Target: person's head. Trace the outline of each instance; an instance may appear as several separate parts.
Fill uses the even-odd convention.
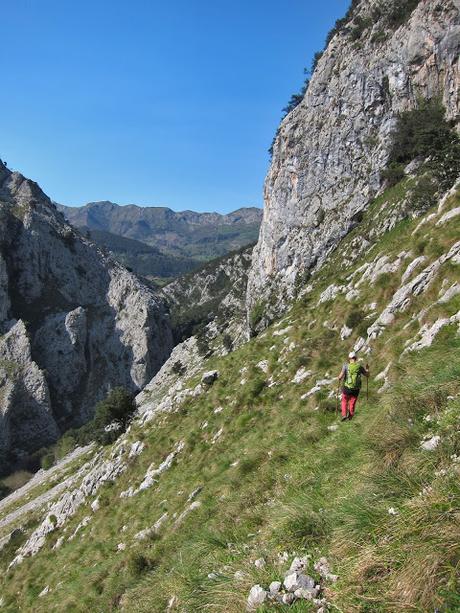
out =
[[[349,356],[349,361],[354,362],[357,360],[357,356],[355,352],[353,351],[349,353],[348,358]]]

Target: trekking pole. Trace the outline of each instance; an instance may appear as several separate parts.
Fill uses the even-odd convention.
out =
[[[340,381],[339,381],[337,386],[336,401],[336,418],[338,417],[339,407],[339,397]]]
[[[367,404],[369,400],[369,364],[366,364],[366,369],[368,372],[368,376],[366,378],[366,383],[367,391],[366,389],[367,395]]]

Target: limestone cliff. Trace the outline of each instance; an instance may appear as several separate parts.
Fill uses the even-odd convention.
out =
[[[389,21],[389,10],[397,17],[395,1],[384,3],[373,0],[356,3],[351,19],[336,33],[319,61],[303,100],[282,122],[274,144],[272,164],[265,182],[265,210],[259,241],[254,251],[248,286],[247,306],[249,312],[262,305],[268,314],[280,312],[312,269],[319,267],[345,234],[359,221],[361,213],[382,188],[381,172],[387,161],[396,115],[402,111],[414,108],[418,97],[440,97],[450,120],[458,122],[460,111],[459,84],[460,0],[421,0],[412,12],[408,11],[401,23]],[[406,11],[404,3],[398,3],[399,10]]]
[[[0,389],[1,451],[19,453],[33,450],[54,440],[60,430],[88,419],[96,402],[115,386],[122,385],[134,391],[144,386],[159,369],[172,350],[172,335],[164,301],[143,285],[131,274],[70,227],[48,198],[36,184],[0,165],[0,334]]]

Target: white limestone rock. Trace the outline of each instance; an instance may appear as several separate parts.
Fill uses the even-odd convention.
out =
[[[15,351],[16,357],[0,357],[28,367],[24,375],[0,374],[8,401],[2,404],[18,415],[9,420],[9,427],[0,428],[0,452],[16,449],[32,451],[54,442],[59,434],[55,421],[59,419],[60,428],[82,423],[92,417],[95,404],[116,386],[122,386],[134,392],[147,383],[167,358],[172,348],[172,332],[163,299],[70,226],[37,184],[8,169],[0,162],[0,334],[21,334],[22,340]],[[27,321],[12,325],[24,313]],[[0,345],[4,347],[8,339],[2,338]],[[20,418],[23,411],[28,415],[27,419]],[[34,355],[33,362],[27,355]]]
[[[460,215],[460,207],[455,207],[457,208],[452,209],[444,214],[437,222],[436,225],[438,227],[445,224],[446,223],[451,220]]]
[[[448,288],[441,296],[438,301],[439,304],[446,304],[453,298],[459,294],[460,294],[460,284],[456,282]]]
[[[201,383],[207,385],[212,385],[214,382],[219,377],[219,373],[217,370],[213,370],[204,373],[201,378]]]
[[[262,372],[267,373],[268,371],[269,364],[267,360],[260,360],[256,365]]]
[[[254,250],[248,282],[247,312],[262,301],[266,306],[267,317],[278,315],[303,287],[302,280],[312,270],[321,266],[343,237],[358,224],[361,215],[381,189],[381,173],[387,163],[396,114],[417,106],[417,96],[429,98],[438,91],[449,119],[458,121],[460,78],[458,70],[458,27],[454,21],[456,8],[449,9],[442,0],[418,3],[409,19],[392,31],[379,19],[373,19],[373,29],[387,32],[386,40],[376,43],[369,31],[359,40],[359,49],[351,37],[338,33],[333,37],[318,63],[302,101],[282,120],[274,142],[272,160],[264,188],[264,215],[258,242]],[[371,232],[384,232],[392,227],[405,212],[395,210]],[[354,11],[353,18],[372,19],[373,2],[361,2]],[[361,247],[353,246],[349,258]]]
[[[412,275],[416,268],[420,266],[421,264],[425,263],[427,259],[426,256],[420,256],[416,258],[407,266],[407,267],[401,279],[402,283],[406,283]]]
[[[267,598],[268,592],[259,585],[254,585],[251,589],[247,601],[247,611],[253,611],[257,609],[257,607],[264,603]]]
[[[300,367],[297,371],[293,379],[292,378],[292,383],[298,384],[301,383],[312,375],[312,371],[308,370],[304,367]]]
[[[301,572],[293,571],[288,571],[288,573],[284,580],[284,586],[288,592],[294,592],[299,589],[303,589],[313,591],[315,588],[315,581],[309,576],[305,575]]]
[[[270,583],[269,587],[269,591],[271,595],[279,594],[282,584],[280,581],[274,581]]]
[[[422,450],[429,451],[433,451],[437,448],[441,441],[441,437],[439,435],[435,435],[421,443],[420,447],[421,447]]]

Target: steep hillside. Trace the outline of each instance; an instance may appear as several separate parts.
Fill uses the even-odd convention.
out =
[[[159,369],[172,350],[172,338],[169,320],[164,301],[126,270],[71,228],[37,185],[0,164],[0,452],[3,472],[7,465],[21,459],[27,453],[54,441],[63,429],[90,419],[96,401],[104,397],[111,388],[120,384],[134,392],[143,387]]]
[[[417,107],[419,99],[438,98],[446,110],[446,118],[458,124],[460,114],[459,81],[460,33],[460,8],[458,0],[353,1],[346,19],[339,21],[331,32],[329,45],[322,55],[316,58],[316,67],[305,94],[294,98],[301,102],[283,119],[274,142],[272,163],[265,182],[264,215],[259,241],[254,252],[253,265],[249,275],[248,312],[263,301],[267,313],[281,313],[311,270],[324,263],[341,238],[360,221],[363,212],[384,186],[383,174],[393,142],[393,135],[397,114]]]
[[[391,222],[393,210],[404,205],[416,179],[404,179],[376,200],[361,222],[300,291],[301,296],[281,319],[233,353],[203,361],[193,348],[193,338],[175,352],[138,399],[139,415],[127,433],[112,446],[85,450],[85,454],[41,477],[35,488],[1,503],[2,608],[6,611],[217,611],[229,613],[245,611],[249,594],[252,611],[290,610],[297,611],[455,611],[459,609],[460,513],[458,417],[460,413],[460,284],[460,191],[454,191],[418,218],[398,221],[381,236],[368,236],[376,220]],[[363,354],[372,367],[368,401],[363,390],[354,421],[341,423],[336,419],[336,374],[352,346]],[[180,350],[188,356],[186,372],[172,367]],[[354,247],[365,239],[367,249],[353,257]],[[285,580],[285,588],[273,583],[271,596],[267,592],[270,582]]]
[[[226,341],[228,348],[246,340],[245,311],[245,304],[248,270],[251,264],[253,245],[210,262],[203,266],[198,270],[183,276],[164,287],[162,292],[165,296],[171,310],[171,323],[176,343],[203,330],[206,325],[212,322],[214,328],[219,331],[226,330]]]
[[[121,206],[110,202],[96,202],[80,207],[72,207],[58,206],[70,223],[77,227],[87,227],[91,230],[98,230],[137,240],[159,249],[166,254],[205,261],[222,255],[257,241],[262,215],[262,210],[254,207],[242,208],[227,215],[215,213],[199,213],[191,211],[175,212],[165,207],[142,207],[134,205]]]
[[[156,374],[136,397],[137,414],[117,440],[117,420],[108,426],[110,436],[79,449],[0,502],[0,605],[3,611],[123,611],[127,613],[281,611],[364,613],[429,612],[449,613],[460,610],[460,152],[458,129],[459,0],[353,1],[346,18],[337,23],[306,92],[281,124],[266,185],[266,207],[259,241],[250,258],[248,249],[227,257],[163,288],[172,309],[172,323],[178,344]],[[43,209],[58,235],[45,234],[47,244],[71,234],[74,252],[71,262],[62,251],[35,251],[39,275],[22,277],[12,267],[43,230],[34,226],[23,244],[9,226],[3,234],[11,241],[0,259],[0,312],[6,322],[18,298],[10,283],[27,293],[44,281],[51,297],[67,283],[44,274],[50,265],[72,269],[82,250],[98,251],[65,226],[46,203]],[[43,322],[25,318],[1,338],[4,381],[18,372],[23,397],[41,398],[41,411],[49,415],[45,374],[38,365],[35,383],[26,343],[7,335],[43,329]],[[340,421],[338,372],[352,348],[370,367],[369,387],[364,384],[353,420]],[[122,317],[115,310],[116,330],[135,313],[137,282],[123,270],[133,284],[123,290]],[[55,328],[47,324],[39,346],[32,335],[31,350],[49,357]],[[22,195],[10,201],[19,228],[29,229],[29,213],[21,220]],[[47,293],[32,313],[45,313],[50,302]],[[25,364],[8,356],[24,345]],[[94,287],[91,295],[112,296],[106,286]],[[161,358],[147,345],[143,360]],[[144,333],[144,325],[128,325],[133,334]],[[73,316],[68,321],[70,339],[77,328]],[[79,369],[67,372],[64,383],[74,380]],[[246,309],[242,304],[249,270]],[[196,323],[200,333],[186,339]],[[20,180],[8,175],[6,186]],[[102,213],[115,205],[101,204]]]

